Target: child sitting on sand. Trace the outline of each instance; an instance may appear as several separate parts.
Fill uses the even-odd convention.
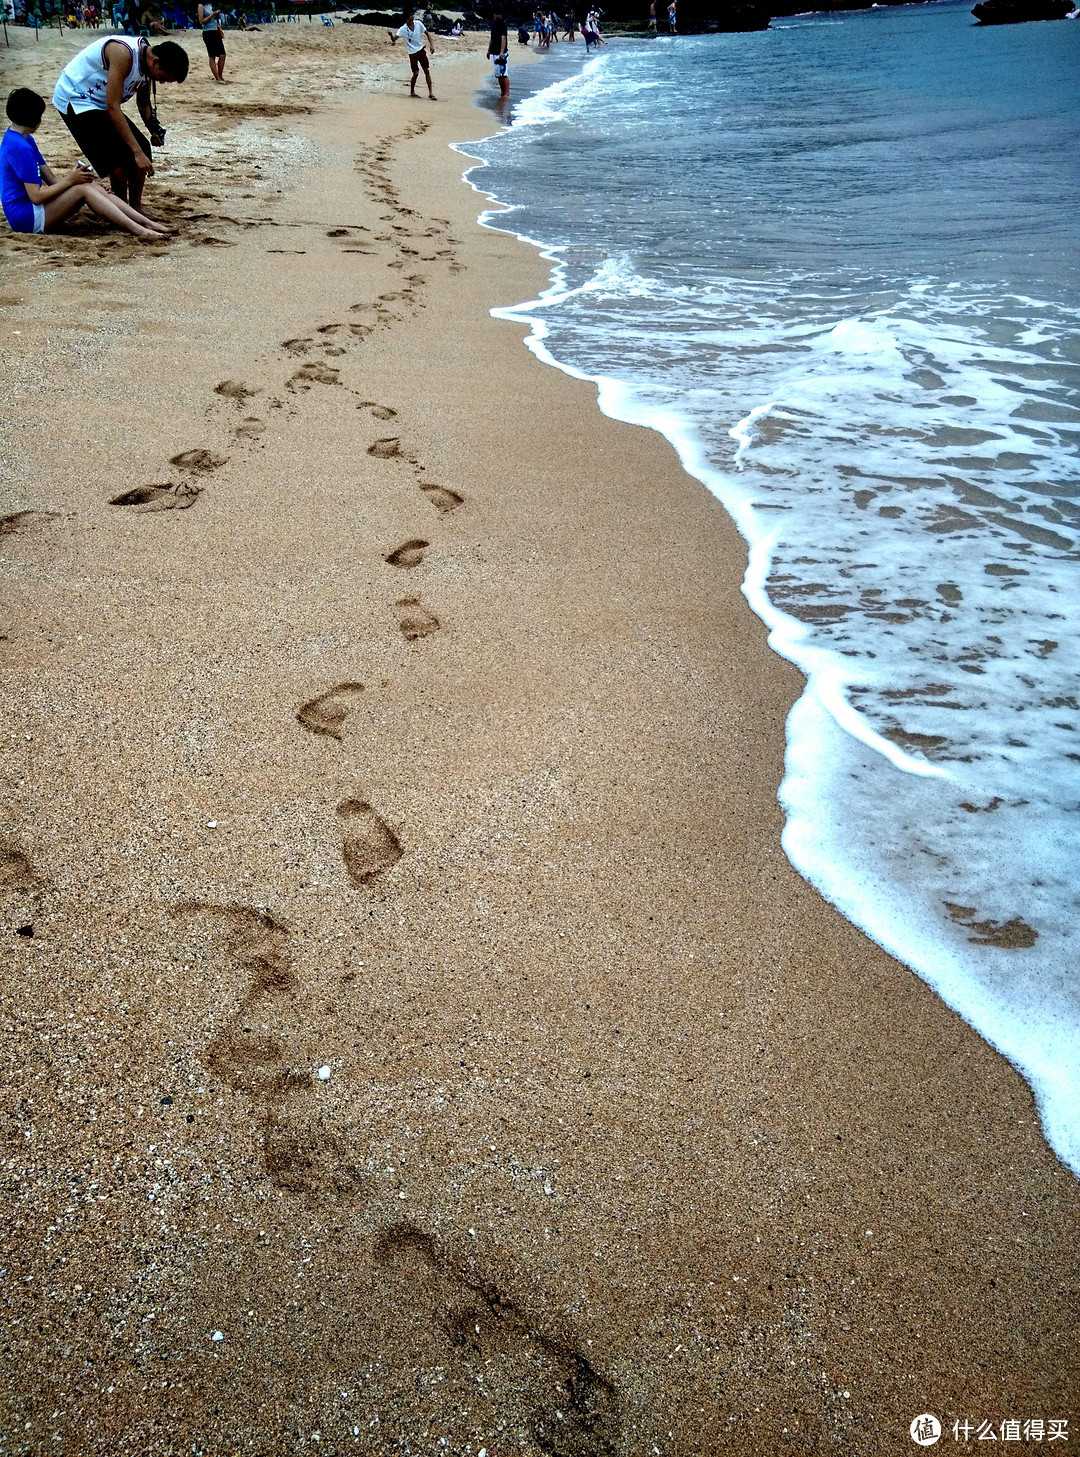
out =
[[[82,164],[59,180],[46,163],[33,138],[46,108],[45,99],[26,87],[10,92],[5,111],[11,124],[0,141],[0,203],[10,229],[20,233],[44,233],[86,204],[93,212],[143,239],[162,239],[169,231],[111,194],[102,183],[92,180],[92,171]]]

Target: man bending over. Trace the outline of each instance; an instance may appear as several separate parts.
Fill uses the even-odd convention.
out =
[[[186,52],[176,42],[166,41],[152,47],[143,37],[117,36],[95,41],[78,53],[62,71],[53,93],[53,102],[80,148],[99,176],[110,178],[114,194],[139,210],[145,179],[154,174],[150,141],[125,115],[121,106],[133,97],[156,145],[164,145],[164,135],[151,104],[150,83],[184,82],[190,65]]]

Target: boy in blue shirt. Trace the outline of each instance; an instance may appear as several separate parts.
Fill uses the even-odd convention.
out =
[[[59,180],[47,165],[33,138],[47,106],[44,99],[28,88],[19,88],[8,95],[5,112],[11,124],[0,141],[0,203],[9,227],[15,232],[44,233],[85,205],[101,217],[145,240],[165,238],[169,230],[111,194],[102,184],[92,179],[92,171],[80,165]]]

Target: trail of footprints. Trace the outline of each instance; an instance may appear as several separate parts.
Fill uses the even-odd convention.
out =
[[[362,317],[319,324],[310,334],[283,340],[282,349],[300,363],[283,385],[288,395],[301,395],[316,386],[343,386],[340,367],[327,361],[340,359],[375,330],[395,325],[425,306],[421,292],[427,280],[423,273],[404,271],[419,262],[446,263],[453,272],[464,269],[456,253],[460,240],[452,236],[448,219],[422,216],[404,204],[388,173],[394,145],[423,135],[429,124],[419,121],[397,134],[384,137],[362,151],[356,165],[369,200],[388,209],[379,216],[388,231],[375,234],[359,223],[326,228],[326,236],[352,245],[366,237],[392,245],[395,255],[387,266],[404,274],[398,289],[380,294],[372,303],[354,303],[349,311]],[[181,474],[181,479],[150,483],[131,488],[111,498],[109,504],[140,512],[190,509],[204,489],[198,478],[226,463],[226,458],[201,447],[180,453],[169,461]],[[260,392],[241,381],[222,380],[214,393],[245,411]],[[239,443],[255,442],[266,431],[265,419],[245,412],[232,431]],[[433,483],[420,483],[437,509],[448,512],[461,504],[461,496]],[[377,419],[392,419],[395,411],[377,402],[365,400],[357,402]],[[371,253],[371,248],[348,246],[344,252]],[[377,447],[392,442],[376,442],[370,453],[378,455]],[[272,398],[270,407],[280,407],[282,402]],[[256,219],[251,226],[274,220]]]
[[[432,1396],[441,1413],[458,1409],[477,1432],[499,1432],[518,1449],[563,1457],[612,1457],[620,1450],[621,1402],[617,1388],[600,1374],[574,1342],[550,1334],[500,1287],[457,1264],[428,1233],[409,1221],[391,1220],[378,1227],[373,1250],[373,1325],[410,1356],[407,1370],[388,1361],[388,1376],[369,1397],[386,1404],[388,1418],[416,1411],[417,1371],[439,1370],[444,1378]],[[314,1207],[331,1200],[368,1204],[375,1194],[349,1143],[319,1113],[316,1081],[304,1056],[290,1055],[288,1027],[304,997],[294,972],[291,929],[266,911],[247,905],[192,902],[172,907],[173,917],[209,924],[223,940],[226,960],[243,978],[239,1001],[204,1050],[203,1061],[216,1078],[251,1100],[257,1110],[260,1158],[265,1177],[276,1187]],[[362,817],[368,808],[359,804],[348,811]]]
[[[406,1326],[419,1363],[448,1370],[463,1393],[474,1399],[480,1382],[503,1431],[516,1429],[519,1440],[555,1457],[604,1457],[619,1449],[619,1395],[574,1346],[544,1335],[521,1309],[491,1285],[458,1271],[429,1235],[407,1223],[389,1223],[378,1237],[373,1258],[387,1326]],[[302,997],[293,966],[290,929],[267,912],[250,906],[193,902],[171,908],[176,918],[196,918],[217,926],[229,962],[245,977],[239,1004],[204,1050],[204,1063],[224,1083],[252,1099],[258,1110],[264,1175],[279,1188],[309,1200],[340,1198],[369,1202],[368,1177],[355,1166],[348,1142],[320,1116],[315,1081],[307,1060],[289,1054],[289,1030]],[[379,217],[389,230],[373,237],[395,248],[389,267],[404,274],[400,287],[350,311],[363,317],[319,325],[311,334],[284,340],[281,350],[298,364],[283,386],[287,395],[299,396],[317,386],[343,387],[340,361],[375,330],[396,324],[422,307],[423,274],[404,271],[421,259],[461,270],[447,219],[424,218],[403,204],[388,174],[392,145],[427,131],[420,121],[396,137],[383,138],[364,152],[357,165],[370,199],[390,209]],[[366,799],[350,796],[336,806],[343,870],[351,886],[366,890],[392,869],[406,852],[398,835]],[[139,512],[189,509],[198,501],[206,478],[226,464],[228,457],[197,447],[170,457],[179,478],[138,486],[112,497],[109,504]],[[365,685],[351,679],[333,685],[296,707],[295,720],[311,735],[342,742],[348,717]],[[460,493],[424,478],[424,465],[389,433],[367,446],[372,459],[399,463],[413,473],[418,491],[440,517],[464,504]],[[255,442],[266,430],[266,420],[250,411],[261,390],[228,378],[214,392],[241,414],[232,432],[237,442]],[[13,841],[0,845],[0,894],[33,896],[41,883],[27,857]],[[421,641],[439,630],[439,618],[413,593],[395,598],[398,625],[406,643]],[[394,571],[411,572],[423,564],[432,542],[416,535],[385,551],[383,562]],[[349,225],[326,230],[348,252],[368,252],[364,227]],[[358,398],[356,407],[381,423],[395,421],[398,412],[381,402]],[[22,511],[0,518],[0,536],[23,529],[38,512]],[[281,408],[285,400],[272,397],[270,408]],[[18,934],[34,934],[29,923]]]
[[[240,1003],[203,1052],[206,1067],[229,1086],[251,1098],[259,1110],[262,1165],[266,1176],[278,1187],[313,1199],[331,1196],[357,1196],[366,1193],[366,1178],[352,1164],[348,1146],[320,1117],[311,1070],[288,1054],[288,1030],[299,994],[291,956],[290,929],[267,912],[249,906],[194,902],[171,909],[176,918],[200,917],[210,920],[224,934],[227,957],[247,976]]]

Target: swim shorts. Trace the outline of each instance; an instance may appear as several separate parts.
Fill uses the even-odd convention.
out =
[[[419,68],[422,67],[425,73],[429,73],[429,66],[426,48],[422,48],[421,50],[410,53],[409,57],[411,68],[411,73],[414,78],[418,75]]]
[[[64,121],[79,147],[99,177],[108,177],[114,170],[123,170],[130,180],[135,180],[138,172],[131,149],[121,136],[106,111],[96,109],[76,114],[70,106],[63,116]],[[129,126],[140,148],[148,158],[152,158],[152,149],[148,138],[129,121]]]
[[[9,228],[14,232],[40,234],[44,232],[44,205],[31,203],[26,198],[26,208],[6,210],[5,215]]]

